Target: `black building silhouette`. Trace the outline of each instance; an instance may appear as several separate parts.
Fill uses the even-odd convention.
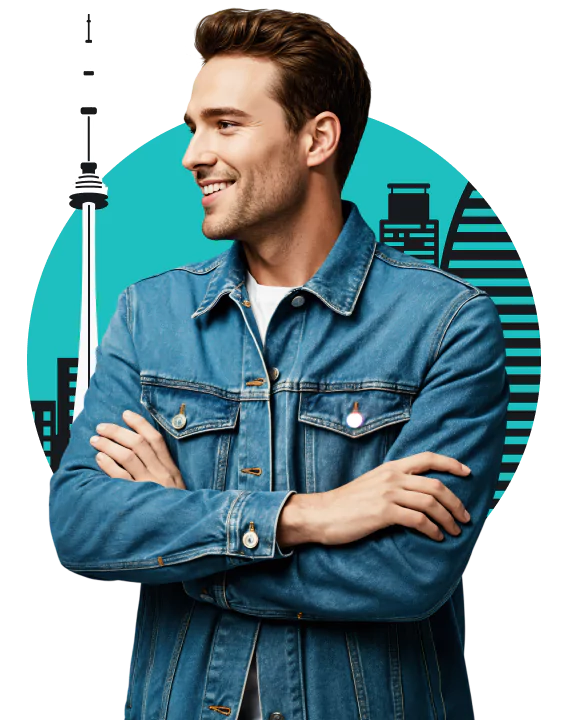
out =
[[[53,471],[58,469],[62,455],[68,444],[70,437],[70,428],[73,421],[73,411],[77,378],[78,358],[57,358],[57,401],[31,401],[32,411],[37,432],[45,455]]]
[[[388,220],[380,220],[380,240],[386,244],[394,246],[402,252],[413,255],[427,263],[438,265],[439,249],[439,221],[430,218],[429,197],[428,191],[430,183],[390,183],[386,185],[390,190],[388,197]]]

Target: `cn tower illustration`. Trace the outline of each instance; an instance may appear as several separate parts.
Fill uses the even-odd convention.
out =
[[[82,172],[75,184],[75,193],[70,196],[70,207],[82,210],[82,286],[80,336],[76,384],[73,411],[73,420],[75,420],[83,408],[83,398],[89,386],[91,377],[95,369],[98,339],[96,303],[95,241],[95,212],[107,206],[107,188],[96,173],[97,164],[90,159],[90,116],[96,114],[97,109],[93,107],[82,107],[81,115],[87,115],[87,162],[80,163]]]

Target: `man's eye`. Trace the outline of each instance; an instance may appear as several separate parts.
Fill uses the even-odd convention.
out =
[[[216,125],[227,125],[230,127],[236,127],[236,123],[232,123],[227,120],[218,120]],[[193,135],[195,135],[195,128],[189,127],[189,125],[188,124],[189,130],[189,132]]]

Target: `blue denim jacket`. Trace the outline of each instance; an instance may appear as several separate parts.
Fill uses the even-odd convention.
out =
[[[213,720],[221,715],[237,717],[253,651],[257,651],[262,717],[267,720],[467,720],[474,717],[464,658],[464,609],[461,577],[490,508],[503,451],[509,395],[503,335],[497,310],[488,294],[451,274],[379,242],[354,203],[342,201],[345,225],[323,264],[303,286],[289,290],[269,322],[264,349],[246,291],[246,260],[239,241],[212,259],[167,271],[130,285],[119,297],[118,307],[97,350],[97,366],[59,468],[50,481],[50,525],[58,557],[65,568],[89,578],[142,583],[124,716],[129,720]],[[323,492],[344,484],[383,463],[428,450],[456,458],[472,469],[467,478],[431,471],[461,499],[473,518],[456,538],[446,533],[441,543],[404,526],[391,526],[350,544],[327,547],[313,542],[281,550],[275,538],[280,511],[291,494]],[[108,477],[99,469],[89,440],[100,421],[121,423],[124,409],[139,411],[161,431],[188,488],[184,490]],[[355,401],[364,420],[358,428],[346,423]],[[252,521],[259,542],[251,548],[242,541]],[[185,403],[185,424],[172,422]]]

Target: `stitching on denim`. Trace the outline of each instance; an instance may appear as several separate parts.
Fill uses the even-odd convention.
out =
[[[235,507],[237,503],[242,499],[245,494],[245,491],[241,491],[234,499],[229,509],[227,514],[226,525],[226,542],[227,540],[226,551],[229,555],[231,551],[231,530],[232,514]]]
[[[368,700],[358,641],[357,636],[355,632],[345,632],[345,636],[354,685],[360,720],[369,720],[369,709]]]
[[[192,426],[189,429],[179,433],[172,429],[167,419],[149,403],[144,395],[142,403],[148,411],[159,424],[163,428],[167,431],[169,435],[175,439],[180,440],[211,430],[223,430],[235,428],[240,408],[239,404],[233,419],[227,420],[223,419]]]
[[[215,653],[218,634],[223,615],[217,615],[213,637],[209,647],[209,655],[207,667],[201,704],[201,711],[199,715],[200,719],[202,717],[203,709],[207,692],[208,691],[209,677],[211,667]]]
[[[394,720],[404,720],[405,715],[404,708],[404,699],[402,683],[401,667],[399,649],[397,628],[395,623],[389,623],[387,626],[387,632],[389,659],[390,679],[394,713]],[[396,651],[395,645],[392,639],[393,634],[396,639]]]
[[[426,676],[430,695],[430,699],[432,707],[434,714],[435,720],[438,720],[438,716],[434,701],[432,688],[430,680],[430,675],[427,661],[424,649],[421,626],[418,622],[416,625],[417,631],[419,637],[422,657],[424,666],[426,672]]]
[[[230,433],[220,435],[218,446],[216,475],[214,483],[214,489],[222,490],[222,491],[226,489],[226,482],[228,467],[228,462],[233,435]]]
[[[375,255],[386,263],[397,267],[431,271],[445,276],[471,289],[478,290],[478,288],[465,280],[446,271],[441,268],[427,264],[422,265],[412,261],[406,262],[391,258],[382,252],[379,248],[378,242],[375,251]],[[484,290],[480,292],[487,294]]]
[[[281,391],[304,392],[317,392],[326,393],[368,390],[376,390],[413,395],[417,395],[421,386],[407,383],[395,383],[379,380],[367,380],[355,382],[313,382],[286,380],[279,380],[277,385],[273,385],[270,392],[258,390],[253,387],[243,392],[226,390],[214,385],[174,378],[151,375],[141,371],[140,380],[142,386],[156,385],[154,386],[194,390],[198,392],[213,394],[224,399],[243,402],[269,399],[270,395]]]
[[[302,716],[303,720],[307,720],[307,713],[306,694],[304,680],[304,673],[305,663],[302,648],[302,644],[301,640],[304,632],[302,626],[298,625],[296,634],[297,642],[297,648],[298,668],[300,685],[301,697]],[[261,719],[263,716],[261,711],[261,713]],[[260,681],[259,686],[260,688]]]
[[[246,685],[246,681],[250,672],[251,667],[255,652],[256,646],[261,624],[259,621],[256,626],[253,638],[253,644],[252,649],[250,653],[245,674],[245,681],[241,690],[241,694],[239,699],[237,708],[235,716],[238,720]]]
[[[463,307],[466,303],[478,297],[482,296],[481,292],[467,297],[457,308],[454,312],[452,316],[447,324],[445,329],[440,338],[437,350],[433,360],[434,363],[439,355],[443,341],[448,330],[450,326],[459,312]]]
[[[126,707],[129,712],[132,707],[133,692],[138,666],[138,660],[140,652],[141,637],[143,633],[147,612],[147,595],[148,591],[146,585],[141,584],[140,591],[140,604],[137,616],[136,623],[135,637],[133,655],[133,663],[130,675],[127,696]]]
[[[171,690],[177,666],[182,650],[194,607],[196,602],[194,599],[190,609],[182,618],[170,660],[165,681],[160,712],[158,720],[166,720],[168,707],[171,694]]]
[[[158,590],[154,588],[152,590],[153,598],[153,610],[154,608],[152,635],[150,649],[150,654],[145,679],[142,704],[141,716],[141,720],[146,720],[147,701],[150,681],[155,660],[155,655],[160,622],[159,599]]]
[[[372,432],[396,423],[409,420],[410,416],[410,412],[399,412],[390,415],[386,415],[380,418],[374,423],[369,424],[366,428],[364,432],[352,433],[347,432],[337,423],[320,418],[316,416],[311,416],[306,413],[299,416],[299,420],[308,424],[332,430],[344,436],[351,438],[355,438],[362,437]],[[388,418],[391,422],[380,423]]]
[[[151,569],[178,564],[186,562],[203,556],[212,555],[219,555],[230,554],[226,547],[214,547],[206,551],[200,552],[199,550],[191,551],[174,556],[162,558],[164,562],[163,566],[155,559],[151,559],[135,561],[117,561],[114,563],[104,563],[97,566],[86,563],[79,563],[75,564],[61,560],[61,564],[68,569],[72,571],[112,572],[127,569],[137,570],[138,569]]]
[[[402,719],[404,720],[405,715],[404,706],[404,690],[402,680],[402,671],[400,658],[400,654],[398,632],[398,628],[395,624],[395,630],[397,653],[398,662],[399,680],[399,684],[401,693],[401,697]]]
[[[428,616],[427,621],[428,626],[437,667],[438,671],[439,683],[439,689],[440,697],[442,702],[442,706],[444,714],[444,720],[446,720],[446,710],[445,705],[442,688],[442,682],[440,666],[438,661],[438,657],[435,643],[430,622],[430,618]]]

